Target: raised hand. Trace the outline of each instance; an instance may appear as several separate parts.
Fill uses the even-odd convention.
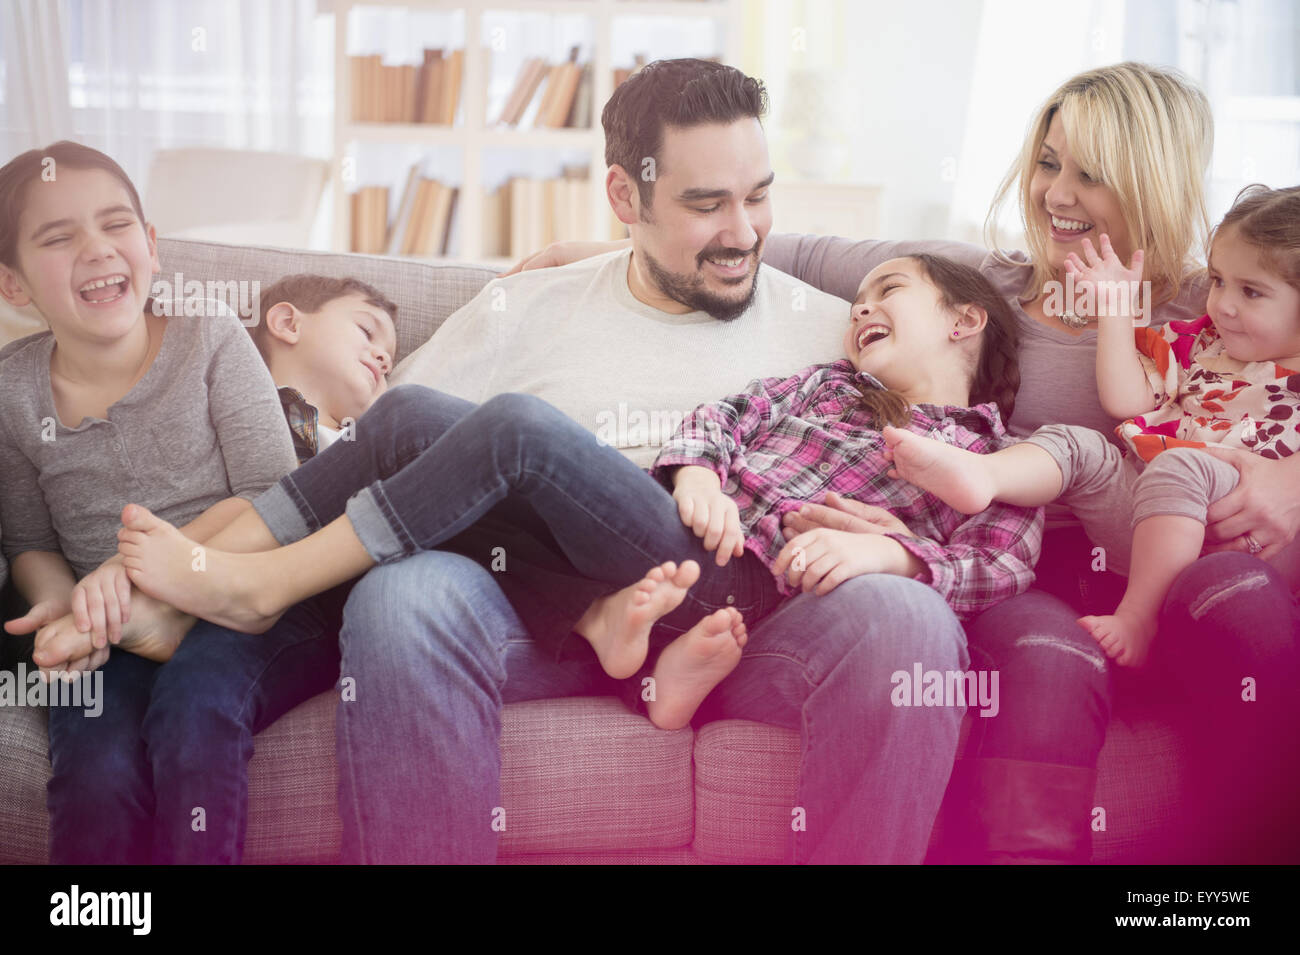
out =
[[[1100,253],[1094,248],[1089,238],[1083,238],[1083,256],[1073,252],[1068,254],[1065,261],[1065,271],[1071,275],[1074,288],[1074,298],[1071,304],[1076,314],[1089,318],[1123,317],[1130,320],[1137,315],[1142,302],[1139,293],[1143,269],[1144,254],[1141,249],[1135,250],[1129,264],[1125,265],[1115,252],[1107,234],[1103,233],[1099,238]]]

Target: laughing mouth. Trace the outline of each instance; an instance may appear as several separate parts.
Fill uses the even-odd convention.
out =
[[[1081,234],[1088,231],[1092,228],[1092,224],[1076,220],[1061,217],[1049,214],[1051,223],[1053,228],[1060,232],[1073,233]]]
[[[706,261],[723,268],[736,268],[746,261],[749,257],[755,254],[758,247],[748,250],[725,249],[713,254],[700,254],[700,266]]]
[[[102,304],[114,301],[125,295],[128,288],[129,279],[126,275],[118,273],[91,280],[82,285],[77,291],[83,301],[94,304]]]
[[[883,339],[889,335],[891,330],[886,326],[878,324],[869,324],[864,326],[859,331],[856,337],[856,342],[857,346],[860,350],[870,344]]]

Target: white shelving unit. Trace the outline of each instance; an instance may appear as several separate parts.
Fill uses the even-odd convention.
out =
[[[336,0],[335,9],[335,126],[333,168],[333,249],[347,250],[350,232],[350,183],[344,181],[344,161],[356,144],[370,143],[454,148],[460,151],[462,165],[457,217],[457,247],[450,254],[458,259],[500,264],[501,259],[483,254],[484,194],[482,163],[485,151],[494,149],[583,151],[589,158],[589,184],[592,194],[589,236],[598,240],[609,236],[611,214],[604,196],[604,139],[600,124],[601,110],[613,92],[612,46],[616,21],[621,17],[661,17],[709,20],[720,27],[721,48],[716,51],[729,64],[739,63],[741,36],[741,0],[456,0],[370,0],[358,3]],[[400,8],[464,13],[465,41],[459,125],[353,123],[348,48],[349,15],[354,8]],[[490,125],[486,114],[489,58],[482,39],[484,15],[506,12],[553,15],[580,15],[593,20],[595,41],[591,62],[593,89],[592,129],[517,129]],[[390,189],[398,190],[402,183],[389,182]]]

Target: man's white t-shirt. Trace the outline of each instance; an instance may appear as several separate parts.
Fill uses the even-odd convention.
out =
[[[419,383],[477,403],[504,392],[526,392],[548,401],[645,468],[685,414],[697,406],[740,391],[755,378],[789,375],[810,365],[842,358],[842,339],[849,320],[849,304],[775,269],[760,265],[754,299],[744,314],[726,323],[700,311],[673,315],[642,303],[631,294],[626,277],[632,250],[624,249],[555,268],[529,271],[489,282],[476,297],[448,318],[430,340],[403,360],[391,375],[391,384]]]

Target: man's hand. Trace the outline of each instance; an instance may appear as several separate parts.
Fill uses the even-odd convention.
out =
[[[500,277],[512,275],[523,271],[564,265],[607,252],[627,247],[630,243],[630,239],[599,242],[593,241],[563,241],[551,243],[540,252],[529,255],[518,262]]]
[[[719,567],[725,566],[733,556],[740,557],[744,551],[744,535],[741,527],[737,505],[721,489],[721,481],[716,473],[705,467],[690,465],[678,468],[673,474],[674,486],[673,496],[678,505],[679,514],[684,524],[703,540],[703,545],[707,551],[716,551],[716,562]]]
[[[77,629],[84,633],[89,631],[94,649],[102,649],[110,643],[116,644],[121,640],[122,626],[130,620],[131,585],[121,554],[112,557],[77,583],[72,591],[71,606]]]
[[[80,630],[73,614],[68,613],[41,627],[36,634],[32,659],[39,667],[44,680],[48,681],[54,672],[60,673],[66,682],[82,672],[95,669],[109,658],[110,648],[93,646],[90,635]]]
[[[886,509],[845,498],[834,492],[826,494],[825,504],[804,504],[798,512],[788,512],[783,516],[782,534],[788,542],[798,535],[819,528],[881,535],[892,533],[899,533],[915,537],[905,524]]]
[[[4,630],[10,634],[19,635],[34,632],[71,612],[70,600],[56,600],[52,599],[35,604],[24,616],[4,622]]]
[[[801,588],[804,593],[813,591],[818,595],[828,594],[847,579],[869,573],[891,573],[895,571],[896,551],[904,550],[896,541],[879,535],[828,529],[821,527],[799,534],[789,540],[779,555],[772,569],[774,576],[784,575],[790,586]]]
[[[1295,459],[1271,460],[1241,449],[1207,445],[1204,450],[1236,467],[1240,475],[1239,483],[1233,491],[1208,508],[1205,553],[1232,551],[1250,552],[1244,536],[1248,534],[1264,548],[1256,555],[1268,561],[1292,542],[1300,528],[1300,476],[1296,473],[1300,466]]]

